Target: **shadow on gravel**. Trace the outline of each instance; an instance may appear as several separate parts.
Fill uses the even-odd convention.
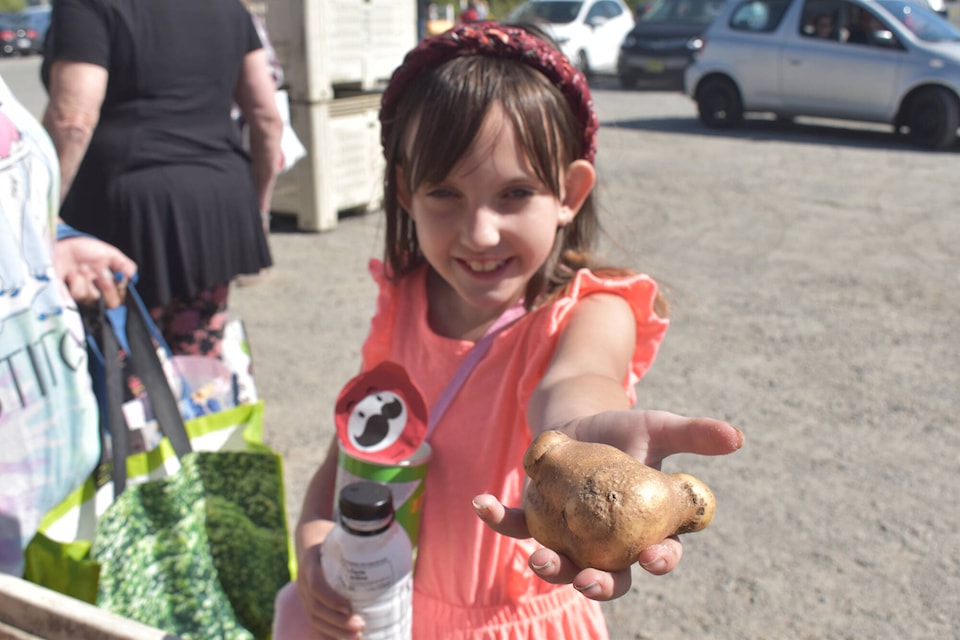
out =
[[[293,213],[283,212],[272,212],[270,223],[270,234],[291,234],[314,235],[319,232],[300,230],[297,215]],[[367,209],[363,207],[343,210],[338,212],[338,220],[341,221],[352,218],[359,217],[379,211],[379,209]]]
[[[841,126],[830,126],[748,117],[737,127],[725,130],[711,129],[703,125],[694,117],[679,118],[638,119],[602,122],[604,126],[645,131],[651,131],[743,140],[797,142],[835,146],[839,145],[853,147],[894,150],[898,149],[917,150],[904,139],[899,138],[889,131],[845,128]]]
[[[695,116],[603,121],[601,125],[638,130],[746,140],[796,142],[833,146],[893,150],[923,151],[913,145],[905,138],[893,133],[891,126],[880,124],[809,118],[802,118],[795,120],[778,120],[770,116],[747,115],[742,123],[733,129],[725,130],[711,129],[701,124]],[[621,89],[615,77],[599,77],[591,79],[590,86],[595,91],[617,91],[636,94],[642,101],[644,93],[659,92],[675,93],[685,98],[681,88],[665,83],[649,83],[630,90]],[[940,153],[960,153],[960,138],[954,145]]]
[[[817,124],[804,121],[789,121],[747,116],[741,124],[732,129],[725,130],[711,129],[703,125],[694,117],[621,120],[601,122],[603,126],[639,130],[745,140],[792,142],[861,148],[893,150],[923,151],[913,145],[904,137],[894,134],[889,127],[878,125],[878,129],[851,128],[842,124],[832,125]],[[960,153],[960,140],[951,147],[939,153]]]

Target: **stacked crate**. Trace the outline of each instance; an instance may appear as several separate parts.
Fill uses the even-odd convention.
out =
[[[334,228],[343,210],[379,208],[381,198],[383,163],[380,148],[378,113],[382,88],[417,38],[417,0],[268,0],[267,27],[285,73],[293,126],[309,154],[278,180],[273,201],[274,212],[296,214],[300,230],[322,231]]]

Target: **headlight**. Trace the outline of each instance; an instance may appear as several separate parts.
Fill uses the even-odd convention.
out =
[[[696,53],[703,49],[705,43],[703,39],[699,36],[690,39],[686,44],[686,48],[691,52]]]

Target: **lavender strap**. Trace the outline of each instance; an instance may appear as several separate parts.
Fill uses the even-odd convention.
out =
[[[490,348],[497,334],[511,324],[525,313],[525,308],[521,302],[503,312],[474,345],[435,403],[429,414],[429,424],[426,439],[428,440],[442,417],[469,375]]]

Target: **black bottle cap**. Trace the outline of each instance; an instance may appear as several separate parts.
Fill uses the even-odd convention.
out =
[[[370,481],[362,481],[349,484],[342,488],[339,498],[339,509],[341,516],[352,520],[363,521],[379,520],[392,517],[394,509],[392,493],[386,485]]]

